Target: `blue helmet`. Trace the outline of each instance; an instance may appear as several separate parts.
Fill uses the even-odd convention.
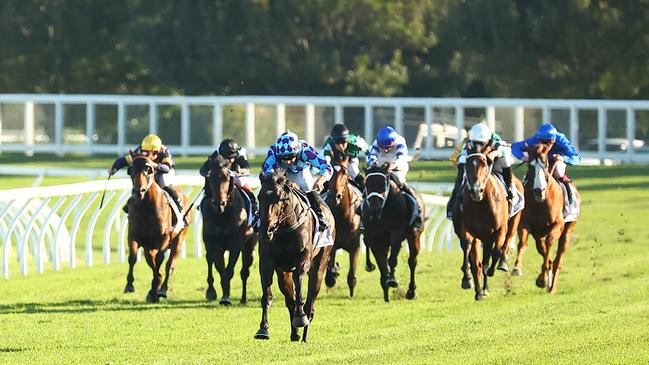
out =
[[[281,158],[293,157],[297,155],[300,151],[300,142],[297,135],[295,133],[287,131],[280,136],[277,140],[274,146],[275,148],[276,155]]]
[[[376,139],[379,147],[385,149],[389,149],[395,146],[398,134],[392,127],[388,126],[384,126],[378,131]]]
[[[536,138],[542,140],[555,140],[557,137],[558,132],[556,128],[551,124],[549,123],[545,123],[547,124],[542,124],[538,129],[535,135]]]

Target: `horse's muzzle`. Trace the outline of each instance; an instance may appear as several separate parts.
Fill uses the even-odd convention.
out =
[[[484,197],[484,189],[481,188],[477,189],[471,188],[470,191],[470,195],[473,201],[478,202],[482,201]]]
[[[338,193],[335,195],[335,199],[336,205],[340,205],[343,195],[342,193]]]
[[[539,202],[540,203],[546,200],[546,189],[536,188],[534,189],[533,190],[533,194],[535,201]]]
[[[139,200],[145,199],[144,198],[144,197],[147,191],[147,189],[143,188],[136,188],[132,189],[132,196],[135,197],[139,198]]]
[[[211,199],[211,201],[210,201],[213,208],[220,213],[224,213],[227,203],[226,201],[217,202],[215,199]]]

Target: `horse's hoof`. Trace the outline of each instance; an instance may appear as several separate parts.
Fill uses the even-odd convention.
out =
[[[292,326],[300,328],[303,327],[307,326],[309,324],[309,320],[307,316],[305,315],[301,316],[297,316],[293,318],[292,322]]]
[[[212,301],[216,300],[217,296],[217,294],[214,288],[208,288],[206,292],[206,300],[211,301]]]
[[[247,304],[247,298],[241,298],[240,300],[240,304],[245,305]]]
[[[375,270],[376,268],[375,264],[369,263],[365,265],[365,268],[366,272],[371,272]]]
[[[413,288],[412,290],[408,290],[406,294],[406,299],[411,300],[416,298],[416,292]]]
[[[495,269],[493,267],[489,267],[489,268],[486,273],[488,277],[489,276],[490,277],[494,276],[495,272]]]
[[[146,297],[146,301],[149,303],[157,303],[159,302],[159,298],[157,294],[158,293],[154,294],[151,292],[149,292]]]
[[[334,287],[336,283],[336,279],[334,274],[332,274],[328,273],[325,278],[325,283],[328,288],[330,288]]]
[[[475,298],[476,301],[480,301],[484,299],[484,295],[481,293],[476,293],[474,298]]]
[[[497,269],[501,271],[508,272],[509,270],[509,268],[507,262],[503,261],[502,260]]]
[[[523,276],[523,272],[522,269],[518,268],[514,268],[512,271],[511,275],[514,276]]]
[[[224,297],[226,296],[222,297],[220,301],[219,302],[220,305],[228,306],[231,305],[231,301],[229,297]]]
[[[295,333],[296,334],[291,334],[290,340],[293,342],[296,342],[300,340],[300,338],[299,334]]]
[[[545,280],[541,277],[537,277],[536,282],[536,286],[543,289],[544,288],[546,287]]]
[[[125,288],[124,289],[124,293],[133,293],[135,290],[133,285],[131,284],[127,284]]]
[[[260,328],[257,332],[254,337],[256,339],[268,340],[270,337],[268,330],[264,328]]]
[[[474,288],[474,285],[472,279],[462,279],[462,283],[461,285],[462,289],[470,289]]]
[[[389,277],[386,281],[386,285],[389,287],[393,288],[397,288],[398,287],[398,283],[396,279],[393,277]]]
[[[167,290],[161,290],[158,292],[158,296],[162,298],[167,298]]]
[[[482,295],[484,296],[488,296],[490,294],[488,289],[483,289],[482,291]]]

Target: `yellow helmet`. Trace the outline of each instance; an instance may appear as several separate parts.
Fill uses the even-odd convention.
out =
[[[159,152],[162,148],[162,140],[157,135],[153,134],[149,134],[142,140],[141,145],[142,150],[149,151],[154,151]]]

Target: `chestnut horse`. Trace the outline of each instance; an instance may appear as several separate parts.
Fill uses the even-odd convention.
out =
[[[167,297],[168,279],[175,269],[175,262],[180,251],[188,227],[181,228],[178,232],[174,232],[174,226],[177,221],[169,202],[161,187],[155,182],[156,164],[145,156],[138,156],[133,159],[133,165],[128,169],[133,185],[132,196],[128,203],[129,207],[128,217],[129,221],[128,231],[129,253],[129,268],[125,293],[134,292],[133,278],[133,268],[137,260],[137,252],[139,247],[143,247],[145,259],[153,272],[153,279],[146,300],[152,303],[158,302],[160,297]],[[189,204],[187,197],[179,191],[185,210],[187,223],[191,222],[191,213],[187,211]],[[166,250],[170,250],[170,254],[166,264],[166,271],[164,281],[162,281],[162,265]]]
[[[262,184],[259,194],[259,205],[260,223],[259,227],[260,239],[259,248],[262,291],[261,303],[262,307],[262,317],[259,329],[255,335],[256,339],[268,339],[268,310],[272,300],[271,286],[274,271],[277,275],[280,289],[285,298],[285,304],[288,309],[291,321],[291,342],[300,340],[298,328],[304,327],[302,341],[307,342],[309,325],[314,317],[314,307],[331,253],[333,246],[316,247],[315,236],[321,235],[315,231],[317,221],[301,192],[297,190],[286,176],[284,170],[277,170],[273,173],[260,176]],[[322,210],[328,222],[332,235],[335,240],[335,222],[329,209],[323,203]],[[308,272],[308,288],[305,303],[303,299],[303,279]]]
[[[469,289],[474,288],[474,283],[471,277],[470,264],[470,247],[468,242],[462,232],[462,217],[463,213],[460,209],[459,203],[455,208],[452,219],[454,228],[454,230],[460,241],[460,245],[463,252],[463,262],[461,268],[463,275],[461,285],[462,289]],[[520,211],[508,218],[507,231],[499,264],[498,269],[504,271],[508,271],[507,257],[507,253],[509,249],[509,244],[517,232],[522,215],[522,211]],[[512,176],[512,183],[517,190],[523,191],[523,185],[519,179],[515,176]],[[465,185],[463,185],[460,189],[465,189]],[[463,194],[461,190],[460,194]]]
[[[463,210],[461,214],[460,233],[463,240],[465,263],[468,259],[475,286],[475,300],[481,300],[489,293],[487,276],[493,276],[495,272],[495,267],[499,260],[501,261],[500,269],[507,270],[505,259],[507,237],[508,229],[511,233],[510,238],[516,231],[516,227],[509,228],[509,210],[507,198],[504,190],[500,187],[496,177],[491,173],[494,162],[489,159],[485,153],[468,151],[465,169],[467,189],[463,191]],[[521,214],[512,223],[517,225]]]
[[[398,255],[401,248],[401,244],[404,239],[408,240],[409,255],[410,281],[408,290],[406,294],[406,299],[414,299],[416,295],[415,270],[420,246],[421,231],[412,227],[410,220],[412,209],[409,200],[390,177],[389,165],[371,167],[367,172],[361,218],[365,226],[364,239],[367,245],[371,249],[380,272],[380,282],[384,296],[384,301],[389,302],[388,291],[389,287],[398,288],[398,283],[395,276]],[[424,207],[422,197],[417,193],[417,203],[424,217]]]
[[[253,259],[253,253],[257,235],[248,229],[248,218],[252,213],[246,209],[248,204],[243,192],[236,188],[234,178],[231,174],[226,161],[221,155],[208,159],[209,172],[207,176],[207,181],[212,192],[212,199],[203,198],[200,207],[203,218],[203,230],[202,235],[206,250],[206,257],[208,269],[206,299],[212,301],[216,299],[217,295],[213,285],[212,265],[214,265],[221,278],[222,297],[219,304],[230,305],[230,283],[234,273],[234,268],[241,253],[242,257],[242,265],[240,275],[243,285],[240,303],[247,303],[247,283]],[[225,251],[229,251],[228,263],[226,267],[224,260]]]
[[[348,166],[348,157],[336,156],[332,162],[335,171],[330,181],[328,194],[325,200],[333,215],[336,227],[336,234],[334,246],[328,266],[325,278],[325,282],[328,287],[333,287],[336,283],[338,266],[335,260],[336,250],[343,249],[349,253],[349,263],[350,265],[347,280],[349,288],[350,297],[354,297],[354,291],[356,283],[356,278],[355,274],[360,245],[360,236],[361,232],[360,227],[360,217],[355,210],[361,206],[361,200],[354,191],[349,181]],[[369,250],[367,250],[366,260],[369,265]]]
[[[527,245],[528,235],[531,233],[535,240],[537,249],[543,258],[543,263],[541,267],[541,271],[536,280],[536,285],[541,288],[547,288],[548,292],[553,293],[557,291],[556,282],[562,267],[565,253],[569,247],[576,221],[564,222],[563,212],[564,204],[564,195],[558,181],[554,178],[549,170],[549,162],[547,154],[552,146],[539,144],[528,149],[528,168],[525,180],[525,204],[522,223],[519,233],[518,253],[514,273],[522,276],[523,254]],[[554,263],[550,257],[552,245],[558,238],[559,243]],[[572,189],[575,199],[579,200],[579,195],[573,184]]]

